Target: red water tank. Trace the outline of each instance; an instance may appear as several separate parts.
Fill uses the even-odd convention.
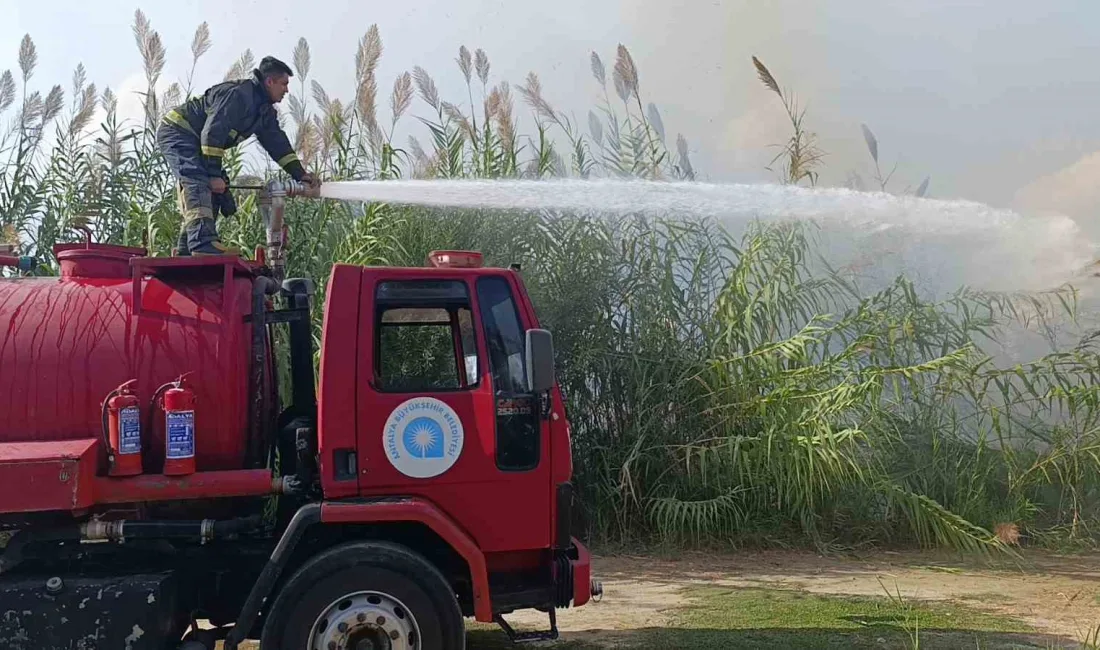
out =
[[[165,418],[149,416],[148,402],[158,388],[189,372],[188,383],[203,411],[193,455],[198,471],[236,469],[244,466],[249,426],[249,356],[252,328],[244,320],[251,310],[252,273],[238,258],[145,258],[143,249],[80,243],[56,247],[62,276],[0,280],[0,443],[102,438],[102,404],[114,388],[131,379],[143,413],[143,472],[160,474],[165,463]],[[133,259],[153,263],[133,282],[131,272]]]

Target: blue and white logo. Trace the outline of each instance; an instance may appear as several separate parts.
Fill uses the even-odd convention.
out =
[[[417,397],[403,402],[390,414],[383,431],[384,450],[391,464],[401,473],[412,478],[429,478],[441,475],[452,467],[462,452],[464,437],[462,423],[452,408],[440,400],[429,397]]]

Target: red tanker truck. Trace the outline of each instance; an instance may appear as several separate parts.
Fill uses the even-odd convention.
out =
[[[602,590],[591,577],[589,552],[571,533],[572,475],[569,426],[555,379],[551,335],[541,328],[517,268],[484,268],[476,252],[434,252],[422,269],[335,265],[327,279],[317,378],[310,315],[315,285],[308,279],[281,279],[281,251],[257,249],[257,262],[234,257],[149,257],[145,250],[89,241],[55,246],[61,276],[0,278],[0,526],[8,539],[0,557],[0,647],[13,649],[211,650],[219,639],[231,650],[247,639],[260,639],[263,650],[464,649],[464,618],[498,623],[513,640],[556,637],[556,609],[583,605]],[[260,198],[272,248],[280,248],[282,200],[295,189],[271,183]],[[518,634],[503,617],[522,608],[548,613],[548,630]],[[26,260],[0,256],[0,264],[27,268]]]

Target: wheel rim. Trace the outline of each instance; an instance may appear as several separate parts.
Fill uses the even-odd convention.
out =
[[[362,591],[343,596],[326,607],[316,619],[311,629],[307,650],[419,650],[421,646],[421,633],[414,616],[402,602],[391,595],[374,591]]]

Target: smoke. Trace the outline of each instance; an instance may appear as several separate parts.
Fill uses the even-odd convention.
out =
[[[1014,198],[1015,205],[1018,209],[1039,214],[1065,214],[1074,219],[1091,238],[1100,240],[1100,150],[1083,156],[1071,164],[1055,172],[1041,177],[1017,191]]]
[[[853,0],[831,3],[809,0],[741,1],[682,3],[623,0],[621,13],[646,92],[662,107],[670,130],[683,129],[700,167],[722,180],[757,180],[776,151],[767,145],[782,142],[788,133],[778,102],[755,79],[750,56],[759,56],[783,86],[796,92],[806,112],[806,126],[817,134],[827,155],[823,163],[821,183],[843,186],[852,171],[867,179],[874,167],[861,136],[860,124],[867,123],[878,137],[884,174],[897,167],[888,189],[898,192],[914,188],[929,174],[932,196],[975,200],[1001,207],[1025,207],[1015,201],[1017,190],[1062,170],[1079,178],[1082,187],[1095,186],[1100,174],[1072,167],[1080,157],[1100,149],[1100,125],[1093,116],[1100,94],[1092,63],[1100,53],[1100,46],[1081,20],[1100,18],[1100,5],[1059,13],[1046,5],[1019,0],[996,3],[914,3],[909,0]],[[1025,206],[1042,213],[1077,206],[1063,199],[1046,201],[1037,186]],[[1085,209],[1093,213],[1098,202],[1089,200]]]
[[[750,57],[759,55],[785,89],[793,90],[803,104],[809,100],[812,112],[816,111],[818,83],[824,82],[828,70],[804,54],[822,47],[812,25],[820,19],[819,3],[791,0],[764,3],[745,0],[722,2],[673,3],[647,0],[622,3],[621,19],[629,34],[628,44],[640,70],[643,98],[657,103],[671,132],[683,132],[701,169],[715,180],[774,180],[775,175],[765,169],[777,152],[772,145],[782,143],[789,131],[780,101],[758,81]]]

